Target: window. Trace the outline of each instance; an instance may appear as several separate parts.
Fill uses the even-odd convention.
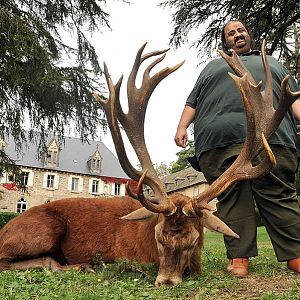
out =
[[[91,172],[97,173],[101,173],[101,166],[102,158],[98,149],[97,149],[93,155],[91,155],[88,161],[88,165],[90,169]]]
[[[55,138],[53,138],[47,147],[47,152],[46,150],[44,162],[46,166],[51,167],[58,167],[59,165],[59,156],[60,150],[59,145]]]
[[[52,175],[48,174],[47,179],[47,186],[46,184],[47,188],[54,188],[54,175]]]
[[[96,159],[96,158],[92,160],[92,169],[94,169],[99,170],[101,165],[101,163],[100,159]]]
[[[50,189],[55,190],[59,189],[59,175],[53,172],[45,172],[43,176],[43,187],[47,189]],[[69,183],[69,190],[71,190],[71,180]],[[31,175],[29,178],[30,179]]]
[[[29,176],[29,172],[22,172],[22,177],[21,181],[23,185],[27,186],[28,184]]]
[[[71,187],[71,191],[79,191],[79,178],[72,177]]]
[[[17,211],[18,213],[22,213],[22,212],[26,211],[27,207],[26,199],[25,201],[24,198],[21,198],[17,203]]]
[[[115,189],[114,194],[116,195],[120,195],[121,185],[120,183],[115,183]]]
[[[103,194],[104,192],[104,182],[100,179],[96,177],[89,179],[89,185],[88,190],[90,194],[99,195]]]
[[[79,176],[69,176],[68,179],[67,183],[68,185],[67,187],[68,191],[72,192],[79,193],[83,191],[83,178]],[[54,188],[56,187],[54,183]],[[56,182],[56,177],[55,180]]]
[[[92,193],[98,193],[99,189],[99,181],[97,180],[93,180],[92,183]]]
[[[54,150],[49,150],[47,156],[47,163],[50,163],[52,165],[57,165],[58,163],[58,151]]]

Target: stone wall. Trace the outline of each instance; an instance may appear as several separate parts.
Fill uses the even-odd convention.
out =
[[[104,189],[105,193],[95,195],[89,192],[89,181],[91,177],[86,175],[79,175],[83,180],[83,185],[82,192],[76,192],[68,190],[68,178],[73,174],[62,172],[56,172],[59,176],[59,182],[57,188],[48,188],[44,187],[44,178],[45,170],[36,169],[32,170],[33,172],[33,178],[31,181],[31,186],[28,186],[26,191],[16,190],[11,190],[1,187],[0,192],[0,211],[15,212],[17,211],[17,204],[21,199],[26,201],[27,209],[37,205],[43,204],[48,202],[64,198],[89,197],[89,198],[102,196],[111,197],[113,192],[112,191],[112,184],[108,182],[103,182]],[[78,176],[78,174],[74,174],[74,176]],[[123,186],[125,191],[125,185]]]

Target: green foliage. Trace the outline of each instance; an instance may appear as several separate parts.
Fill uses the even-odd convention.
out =
[[[299,23],[300,15],[300,2],[297,0],[274,0],[238,1],[234,0],[216,1],[206,1],[202,0],[198,1],[190,0],[185,1],[177,0],[168,0],[161,3],[163,7],[169,6],[175,11],[173,15],[174,30],[171,38],[171,42],[174,46],[178,47],[187,40],[188,34],[192,31],[201,28],[201,32],[197,35],[197,40],[194,41],[194,46],[201,52],[204,63],[209,55],[209,58],[217,47],[219,42],[223,25],[230,19],[244,19],[252,30],[255,41],[266,39],[268,43],[268,53],[271,54],[276,50],[280,50],[281,56],[288,42],[286,34],[291,26],[297,22]],[[293,35],[289,35],[289,42],[291,42],[291,38],[295,40]],[[296,74],[300,73],[299,64]],[[296,60],[299,61],[299,53]],[[294,47],[298,43],[294,42]]]
[[[258,238],[259,256],[250,260],[250,275],[245,278],[238,278],[230,276],[225,271],[227,260],[222,235],[208,230],[205,234],[205,242],[202,254],[202,275],[185,277],[182,283],[176,287],[172,288],[165,287],[155,288],[154,283],[158,268],[153,265],[146,265],[128,262],[127,260],[121,260],[113,264],[106,264],[97,270],[97,274],[87,273],[80,273],[76,271],[58,272],[51,272],[47,270],[23,271],[10,271],[0,272],[0,299],[7,300],[51,300],[55,299],[78,300],[108,300],[113,299],[117,300],[156,299],[172,300],[179,299],[195,299],[199,300],[220,299],[228,300],[235,299],[245,300],[252,299],[274,299],[278,300],[299,299],[299,292],[300,280],[299,276],[287,271],[285,263],[277,263],[271,243],[264,227],[260,227],[258,231]]]
[[[19,215],[18,213],[6,212],[1,212],[0,215],[0,229],[9,221]]]
[[[42,148],[48,135],[56,134],[61,138],[65,133],[65,127],[71,123],[73,123],[82,140],[95,137],[99,125],[105,130],[106,122],[101,108],[92,95],[92,91],[102,89],[99,78],[102,74],[97,55],[93,46],[86,37],[86,33],[91,33],[103,27],[109,27],[109,14],[104,10],[105,4],[104,0],[42,1],[6,0],[8,1],[0,1],[0,139],[10,134],[14,139],[19,150],[22,141],[27,140],[23,130],[25,116],[29,116],[30,125],[32,129],[28,138]],[[0,170],[4,170],[8,166],[0,153]],[[40,132],[38,136],[33,133]]]
[[[160,164],[156,164],[155,167],[155,169],[159,178],[162,178],[168,175],[170,171],[170,168],[168,167],[166,163],[162,162]]]
[[[7,174],[14,174],[14,182],[19,185],[24,189],[22,182],[22,172],[20,167],[15,164],[13,160],[12,160],[6,155],[4,151],[0,150],[0,176],[1,178],[6,170]]]
[[[283,61],[285,66],[291,73],[293,77],[297,80],[298,84],[300,84],[300,46],[299,42],[300,38],[300,21],[298,21],[288,28],[286,32],[284,37],[283,52]],[[297,43],[290,42],[294,40],[294,41],[298,41]],[[291,37],[295,37],[292,40]]]
[[[195,155],[195,149],[193,143],[193,141],[188,141],[188,145],[187,148],[184,149],[177,153],[178,159],[171,164],[170,173],[174,173],[184,169],[188,167],[189,166],[189,162],[187,160],[188,157],[191,157]]]

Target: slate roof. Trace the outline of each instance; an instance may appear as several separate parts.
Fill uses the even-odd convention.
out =
[[[24,167],[28,167],[44,169],[48,169],[73,173],[82,174],[93,176],[103,176],[128,179],[128,177],[123,170],[118,160],[111,151],[107,148],[103,142],[99,141],[89,141],[89,143],[82,143],[81,138],[65,137],[65,142],[60,146],[59,165],[58,167],[45,167],[43,158],[38,158],[38,152],[37,147],[35,144],[27,142],[27,144],[24,143],[22,147],[22,153],[17,153],[15,149],[15,144],[13,138],[5,138],[6,145],[5,152],[11,159],[16,160],[16,164]],[[87,162],[97,149],[100,153],[102,158],[101,167],[101,173],[96,173],[90,172]],[[50,143],[52,138],[48,139]]]
[[[162,180],[165,185],[166,191],[168,192],[172,192],[178,190],[195,185],[201,183],[207,183],[207,182],[202,172],[199,172],[192,168],[193,167],[189,167],[187,168],[182,170],[178,172],[165,176]]]

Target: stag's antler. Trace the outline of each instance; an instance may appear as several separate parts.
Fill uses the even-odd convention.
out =
[[[165,58],[165,54],[169,49],[151,52],[142,56],[142,53],[146,45],[146,42],[138,51],[132,70],[129,77],[127,86],[128,106],[128,114],[124,113],[120,104],[119,96],[122,76],[114,87],[106,66],[104,63],[104,71],[109,90],[109,100],[104,100],[100,95],[94,94],[97,100],[103,107],[105,111],[118,156],[123,169],[129,177],[139,182],[137,195],[128,190],[129,194],[140,201],[146,208],[154,212],[160,212],[169,215],[173,214],[176,210],[175,205],[169,200],[162,183],[157,174],[154,168],[145,143],[144,132],[144,123],[146,110],[149,99],[153,91],[160,81],[170,74],[178,69],[184,62],[182,62],[170,68],[165,68],[150,77],[150,70]],[[119,119],[137,156],[142,166],[142,171],[139,171],[132,166],[127,156],[118,124]],[[149,58],[160,54],[164,54],[149,65],[144,72],[141,86],[138,90],[135,83],[137,74],[140,66],[143,61]],[[149,200],[142,192],[142,186],[143,182],[153,190],[154,195],[154,199]]]
[[[279,108],[275,111],[273,107],[273,95],[272,78],[265,51],[265,42],[263,41],[261,52],[262,52],[262,58],[266,79],[266,83],[265,90],[261,92],[262,81],[256,84],[252,76],[247,70],[236,53],[232,50],[232,58],[223,52],[219,51],[221,55],[235,72],[238,76],[229,73],[235,82],[241,93],[243,100],[247,117],[247,134],[245,142],[240,154],[232,165],[207,189],[197,198],[193,199],[192,204],[184,208],[186,214],[191,214],[194,212],[201,217],[203,213],[202,209],[209,209],[208,203],[216,197],[223,193],[229,186],[238,181],[259,177],[269,172],[272,167],[276,163],[275,158],[267,142],[267,140],[276,130],[284,116],[289,106],[300,96],[300,92],[291,92],[288,85],[288,80],[289,76],[286,76],[282,82],[282,93]],[[252,160],[265,148],[267,156],[258,166],[252,166]]]

